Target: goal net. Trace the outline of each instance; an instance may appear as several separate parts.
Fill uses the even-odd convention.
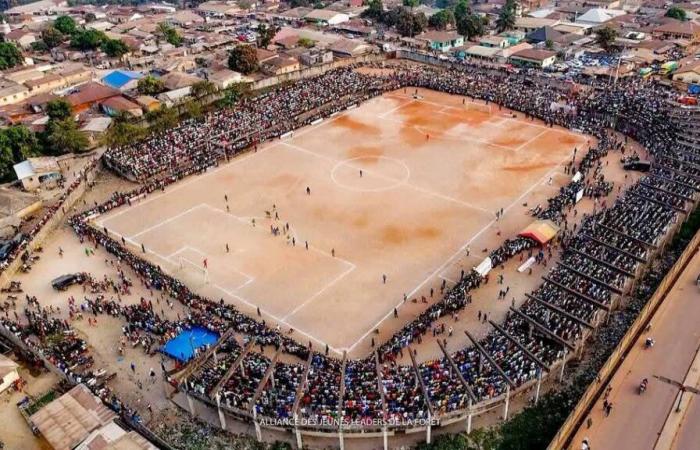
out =
[[[177,268],[176,273],[178,279],[188,285],[194,286],[198,285],[209,284],[209,273],[208,269],[204,267],[202,263],[196,263],[182,256],[178,256],[177,261]]]

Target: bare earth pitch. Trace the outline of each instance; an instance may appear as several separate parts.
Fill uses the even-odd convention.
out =
[[[417,99],[412,89],[390,93],[269,144],[200,176],[192,177],[129,208],[122,208],[100,218],[98,224],[138,246],[145,244],[148,258],[203,294],[232,303],[253,314],[259,306],[264,318],[294,328],[296,336],[328,344],[334,351],[351,350],[402,302],[404,294],[410,296],[444,272],[467,245],[493,224],[496,209],[513,206],[570,158],[575,147],[582,148],[587,137],[517,117],[490,105],[432,91],[419,90]],[[280,228],[280,235],[271,234],[271,226]],[[202,268],[205,258],[209,267],[205,277]]]

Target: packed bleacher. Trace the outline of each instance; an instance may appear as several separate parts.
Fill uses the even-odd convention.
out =
[[[117,193],[107,202],[72,218],[71,224],[80,238],[103,248],[132,268],[149,288],[163,291],[189,308],[189,317],[177,322],[163,319],[146,301],[127,309],[107,304],[99,311],[122,316],[128,324],[125,332],[154,337],[158,342],[189,325],[205,326],[222,334],[230,328],[263,346],[281,346],[284,352],[299,359],[297,363],[277,362],[258,399],[252,399],[272,360],[251,350],[217,392],[212,392],[242,352],[235,340],[221,343],[218,360],[210,359],[181,386],[186,390],[208,398],[220,393],[222,406],[239,409],[255,408],[257,415],[283,419],[298,414],[310,423],[334,425],[336,420],[357,423],[385,418],[406,424],[427,418],[431,409],[439,416],[467,409],[471,390],[478,401],[498,398],[512,385],[516,389],[537,378],[541,364],[551,366],[562,359],[571,346],[579,345],[590,327],[595,326],[597,313],[613,307],[616,298],[682,215],[693,204],[700,177],[693,165],[700,155],[688,147],[681,153],[673,142],[678,128],[664,113],[670,91],[654,84],[626,81],[579,96],[559,89],[544,89],[524,75],[469,67],[397,66],[391,75],[361,75],[351,69],[340,69],[275,90],[230,109],[209,114],[199,123],[190,122],[144,143],[109,151],[106,157],[112,167],[147,183],[129,193]],[[549,268],[545,280],[517,310],[508,314],[498,330],[493,329],[479,343],[493,363],[471,344],[450,355],[460,374],[456,374],[447,356],[420,363],[416,367],[398,362],[413,342],[426,338],[441,317],[459,312],[470,303],[470,293],[485,281],[476,271],[469,271],[437,301],[376,349],[378,358],[343,361],[321,353],[215,299],[203,298],[90,223],[88,217],[129,205],[134,198],[163,188],[218,161],[222,147],[227,155],[304,125],[314,118],[400,86],[427,88],[493,102],[545,122],[548,126],[561,125],[594,135],[599,142],[583,151],[581,161],[566,168],[572,176],[580,171],[582,179],[567,184],[535,215],[564,224],[580,190],[591,198],[606,198],[613,188],[601,175],[600,159],[610,151],[620,151],[625,145],[606,128],[611,127],[635,139],[653,155],[652,171],[608,205],[601,205],[595,214],[586,217],[576,231],[565,230],[560,263]],[[510,238],[488,254],[495,267],[538,246],[530,238]],[[5,325],[39,337],[67,325],[31,316],[27,331],[11,321]],[[80,346],[56,349],[55,359],[65,366],[79,362]],[[305,363],[311,351],[309,374],[304,381]],[[303,383],[305,387],[297,400],[297,390]]]

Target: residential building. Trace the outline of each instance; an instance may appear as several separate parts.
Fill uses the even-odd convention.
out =
[[[687,65],[678,69],[673,75],[672,80],[680,82],[690,84],[696,84],[700,85],[700,61],[695,61]]]
[[[620,10],[600,8],[593,8],[578,17],[575,21],[575,23],[596,26],[602,25],[620,16],[627,14],[625,10]]]
[[[15,381],[19,379],[18,368],[18,364],[13,361],[9,358],[4,355],[0,354],[0,393],[4,392],[7,389],[12,386]]]
[[[305,15],[304,19],[308,22],[312,22],[322,26],[333,26],[350,20],[350,18],[347,14],[334,11],[326,9],[315,9]]]
[[[28,88],[25,86],[8,80],[0,79],[0,106],[17,103],[24,100],[31,95]]]
[[[122,96],[114,96],[116,97],[111,97],[101,102],[101,106],[104,112],[110,116],[114,117],[120,114],[125,113],[135,117],[141,117],[143,113],[141,106],[135,103],[130,101]]]
[[[287,56],[280,56],[269,61],[262,65],[262,71],[270,75],[281,75],[292,72],[297,71],[301,69],[299,62],[296,58],[291,57]]]
[[[127,432],[114,422],[118,416],[104,405],[100,399],[91,393],[89,389],[83,384],[79,384],[63,395],[42,408],[31,416],[31,420],[45,439],[54,450],[124,449],[143,450],[156,450],[156,448],[142,437],[134,432]]]
[[[21,183],[25,191],[31,192],[41,188],[50,188],[55,187],[62,176],[61,170],[55,157],[47,157],[40,157],[30,158],[13,166],[17,178]]]
[[[37,36],[35,33],[25,29],[16,29],[4,35],[5,40],[13,43],[22,49],[29,49],[31,46],[31,44],[37,41]]]
[[[331,50],[336,57],[353,57],[368,53],[371,50],[372,46],[364,41],[351,39],[340,39],[330,45],[329,50]]]
[[[553,27],[559,23],[559,20],[553,19],[542,18],[528,17],[517,17],[515,24],[515,29],[528,33],[537,29],[547,26]]]
[[[118,69],[111,72],[101,79],[102,83],[109,87],[120,90],[122,93],[136,88],[139,80],[143,77],[142,73]]]
[[[682,39],[687,40],[692,43],[700,43],[700,24],[689,20],[684,21],[670,20],[668,22],[653,29],[654,36],[666,39]]]
[[[88,82],[78,87],[77,91],[65,97],[72,107],[74,112],[80,112],[88,109],[97,103],[111,97],[120,95],[120,91],[96,82]]]
[[[228,87],[233,84],[240,83],[243,79],[242,75],[238,72],[233,71],[229,69],[222,69],[217,71],[210,74],[208,78],[210,82],[214,83],[219,89],[224,89]]]
[[[544,68],[553,64],[556,60],[556,52],[544,50],[530,49],[525,49],[511,55],[509,59],[514,65]]]
[[[426,42],[431,49],[442,52],[448,52],[453,49],[464,45],[464,37],[454,31],[432,31],[416,36],[416,39],[420,41]]]

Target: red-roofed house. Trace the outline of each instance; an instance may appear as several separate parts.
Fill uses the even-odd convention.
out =
[[[95,82],[89,82],[79,87],[79,91],[69,95],[66,98],[73,108],[74,112],[80,112],[90,108],[93,105],[108,98],[120,95],[120,91]]]

